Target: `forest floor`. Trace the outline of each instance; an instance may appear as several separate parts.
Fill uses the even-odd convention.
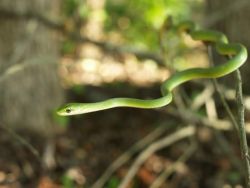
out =
[[[3,183],[0,187],[37,187],[42,188],[77,187],[90,187],[120,155],[128,150],[134,144],[161,126],[165,126],[164,133],[155,140],[166,137],[172,134],[177,130],[189,126],[190,124],[163,111],[153,110],[146,110],[126,108],[114,109],[70,118],[70,123],[64,132],[58,135],[54,138],[56,166],[52,169],[48,170],[44,169],[40,163],[29,149],[3,130],[0,137],[1,141],[0,151],[1,155],[0,162],[0,179]],[[156,152],[146,159],[134,178],[129,187],[149,187],[161,173],[166,168],[172,168],[175,163],[188,149],[194,142],[196,146],[195,151],[183,162],[168,175],[164,182],[162,187],[178,188],[219,187],[241,187],[240,184],[245,181],[239,171],[240,161],[240,152],[237,137],[234,131],[219,132],[220,136],[218,138],[218,130],[202,125],[202,123],[198,123],[190,125],[196,127],[195,134],[190,136]],[[132,158],[116,170],[108,180],[105,187],[110,188],[115,187],[125,176],[136,157],[144,149],[140,149],[134,154]],[[143,97],[147,94],[152,96],[160,95],[157,91],[158,87],[148,88],[134,89],[134,96]],[[37,139],[35,136],[29,135],[29,142],[42,154],[45,140]],[[88,89],[87,96],[91,96],[95,93],[101,93],[111,89],[90,87]],[[230,144],[230,152],[226,151],[220,141],[221,137],[225,138]],[[70,97],[79,100],[88,100],[79,95],[70,92]],[[122,88],[132,88],[126,84],[119,87]],[[151,144],[148,144],[142,148],[146,148]],[[230,158],[229,154],[235,156]],[[113,94],[118,89],[114,89]]]
[[[137,170],[127,188],[145,188],[162,179],[160,187],[177,188],[228,188],[233,187],[238,188],[243,187],[244,181],[238,137],[236,132],[229,128],[228,118],[217,94],[212,93],[207,96],[207,91],[211,91],[210,85],[191,82],[180,87],[175,94],[175,101],[165,108],[148,110],[127,108],[112,109],[83,115],[70,117],[64,131],[56,134],[52,141],[55,148],[54,156],[55,162],[50,169],[44,167],[41,157],[46,146],[46,140],[32,133],[19,134],[26,141],[38,151],[41,158],[37,158],[31,150],[11,133],[5,129],[1,129],[0,136],[0,188],[19,187],[59,188],[86,187],[91,187],[120,155],[131,152],[131,148],[136,143],[143,140],[149,134],[152,142],[143,142],[141,148],[132,150],[132,156],[118,166],[108,177],[104,187],[109,188],[116,188],[131,170],[131,167],[145,149],[152,147],[152,143],[173,137],[178,131],[190,127],[194,130],[191,134],[181,139],[176,136],[176,140],[168,144],[164,143],[144,160]],[[154,62],[148,60],[141,63],[134,57],[130,55],[123,57],[117,56],[115,61],[105,53],[105,57],[101,62],[90,58],[80,59],[76,62],[71,57],[64,57],[61,63],[60,74],[64,79],[63,85],[67,94],[67,102],[77,101],[81,102],[92,101],[98,101],[113,97],[119,97],[156,98],[160,96],[160,83],[170,75],[169,71],[165,68],[158,67]],[[210,122],[208,117],[212,108],[217,114],[220,121]],[[101,56],[94,48],[91,53],[95,58]],[[154,137],[152,132],[159,129],[163,131]],[[204,59],[204,55],[194,57],[200,62]],[[234,105],[230,99],[230,106],[234,109]],[[185,111],[178,111],[181,107]],[[198,103],[199,108],[194,110]],[[91,50],[91,45],[86,48]]]

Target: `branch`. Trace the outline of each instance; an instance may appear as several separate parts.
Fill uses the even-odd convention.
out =
[[[241,75],[239,70],[236,70],[237,85],[236,94],[237,103],[238,109],[238,114],[239,120],[238,118],[239,130],[240,144],[242,155],[244,161],[246,174],[246,183],[248,188],[250,188],[250,164],[249,159],[248,146],[247,142],[245,126],[244,113],[244,108],[242,90],[242,84]]]
[[[248,146],[246,136],[245,124],[244,115],[244,106],[242,90],[242,84],[241,75],[239,69],[237,69],[236,72],[236,79],[237,83],[236,94],[236,98],[238,110],[238,123],[236,120],[232,112],[229,107],[228,103],[226,102],[225,97],[218,87],[218,83],[216,79],[213,79],[213,82],[216,89],[219,94],[221,101],[229,116],[234,127],[239,135],[241,152],[242,152],[242,156],[244,161],[245,169],[246,183],[248,188],[250,188],[250,164],[249,159]],[[211,46],[208,46],[208,54],[210,61],[211,64],[213,64],[213,58]]]
[[[161,139],[158,141],[153,143],[137,157],[135,161],[132,165],[127,174],[119,186],[119,188],[126,188],[127,186],[135,175],[138,170],[148,157],[149,157],[155,152],[174,143],[183,139],[191,136],[194,135],[195,131],[195,130],[194,126],[188,126],[186,127],[181,129],[170,135],[165,137],[166,138]]]
[[[177,169],[180,164],[182,164],[188,160],[197,149],[197,145],[194,143],[192,143],[186,150],[173,164],[168,167],[167,166],[164,170],[155,181],[151,184],[150,188],[157,188],[162,187],[163,184],[166,179]]]
[[[129,160],[131,159],[134,154],[144,147],[149,144],[158,137],[164,133],[167,128],[167,126],[163,125],[161,125],[149,134],[144,138],[140,140],[127,151],[123,153],[120,157],[112,163],[98,180],[93,184],[92,188],[102,188],[106,182],[112,174],[115,171],[121,166]]]
[[[2,125],[4,124],[0,124],[0,128],[4,130],[9,134],[15,139],[18,141],[24,146],[36,157],[39,162],[41,161],[40,155],[37,149],[35,148],[27,141],[22,137],[16,133],[10,128],[7,128],[9,127]]]
[[[237,132],[238,130],[238,124],[235,117],[232,112],[225,98],[225,96],[223,92],[221,90],[219,86],[219,84],[217,80],[218,79],[212,79],[213,84],[215,89],[219,95],[221,101],[234,127]],[[209,61],[212,66],[214,65],[214,59],[212,51],[212,49],[211,45],[208,45],[207,48]]]

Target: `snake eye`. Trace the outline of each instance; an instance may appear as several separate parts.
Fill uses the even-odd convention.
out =
[[[66,111],[66,113],[70,113],[72,110],[69,108],[67,108]]]

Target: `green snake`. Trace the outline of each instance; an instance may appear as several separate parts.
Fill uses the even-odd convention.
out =
[[[70,103],[63,106],[57,110],[57,114],[63,116],[82,114],[103,110],[118,107],[128,107],[148,109],[155,108],[159,108],[169,104],[172,100],[173,97],[171,91],[176,87],[183,83],[194,79],[207,78],[216,78],[224,76],[234,71],[244,64],[247,58],[247,50],[243,45],[235,43],[229,43],[227,37],[223,33],[211,30],[201,30],[197,29],[194,23],[190,21],[184,21],[177,25],[172,27],[175,32],[186,32],[191,36],[193,40],[198,40],[202,41],[206,43],[212,43],[219,54],[229,57],[226,63],[214,67],[204,68],[192,68],[182,71],[173,74],[170,78],[163,82],[161,86],[162,97],[155,99],[145,100],[141,99],[129,98],[113,98],[105,100],[100,102],[88,103]]]

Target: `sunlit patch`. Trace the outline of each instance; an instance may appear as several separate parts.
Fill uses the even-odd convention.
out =
[[[122,59],[117,59],[107,54],[101,60],[88,57],[87,58],[79,59],[75,62],[72,60],[66,58],[62,60],[62,65],[60,69],[60,73],[64,79],[64,83],[67,88],[73,85],[89,84],[92,85],[100,85],[105,83],[120,82],[129,82],[135,85],[142,86],[148,86],[157,82],[161,82],[170,76],[169,71],[165,68],[159,67],[154,61],[150,60],[146,60],[140,61],[133,55],[127,54],[123,55]]]
[[[79,63],[82,69],[83,70],[87,72],[89,72],[93,73],[97,72],[98,67],[100,66],[100,62],[94,59],[89,58],[85,58],[87,59],[83,59],[82,61],[79,61]]]

